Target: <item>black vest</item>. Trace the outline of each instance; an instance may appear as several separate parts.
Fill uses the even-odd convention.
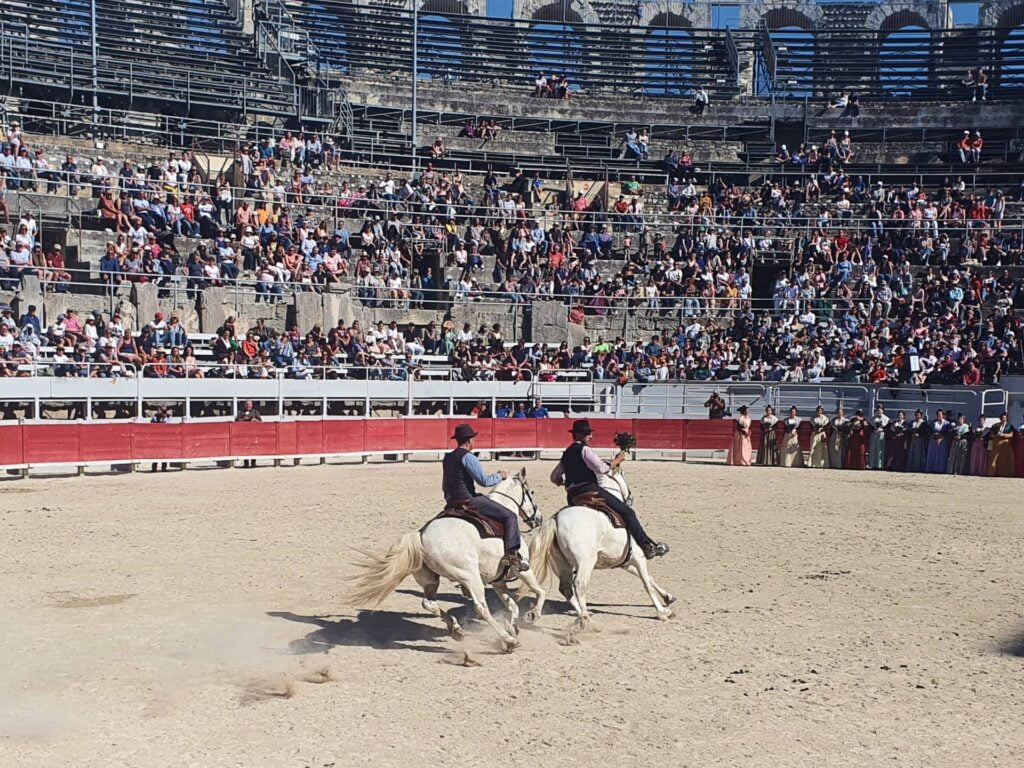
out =
[[[588,467],[583,459],[582,453],[584,446],[581,442],[574,442],[562,453],[561,462],[564,474],[565,487],[587,484],[597,484],[597,477],[593,470]]]
[[[473,478],[463,465],[463,457],[470,452],[460,447],[445,455],[442,462],[443,472],[442,489],[446,503],[470,498],[476,495],[476,490]]]

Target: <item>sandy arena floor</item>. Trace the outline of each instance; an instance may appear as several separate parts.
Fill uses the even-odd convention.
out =
[[[306,467],[0,482],[0,767],[321,768],[328,766],[750,766],[1013,766],[1024,761],[1024,618],[1023,481],[648,463],[627,466],[642,517],[654,534],[672,543],[672,554],[652,566],[660,582],[679,597],[676,620],[659,623],[637,580],[622,572],[598,572],[591,587],[597,632],[584,634],[576,647],[561,644],[572,621],[557,600],[540,626],[522,631],[523,647],[510,656],[498,654],[495,636],[475,622],[464,645],[448,639],[439,622],[423,613],[411,579],[376,612],[358,612],[341,603],[342,576],[351,572],[349,546],[383,549],[438,508],[438,464]],[[550,462],[527,462],[544,513],[556,510],[561,494],[545,482]]]

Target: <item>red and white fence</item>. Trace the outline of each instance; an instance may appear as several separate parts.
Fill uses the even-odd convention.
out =
[[[387,454],[437,453],[451,449],[454,427],[467,419],[410,417],[239,422],[212,421],[179,423],[93,422],[0,425],[0,469],[30,469],[34,467],[77,467],[159,461],[182,463],[221,460],[353,457]],[[726,450],[731,443],[734,426],[732,420],[621,419],[594,419],[595,447],[612,449],[614,432],[628,431],[636,435],[639,454],[648,451]],[[479,433],[474,446],[481,450],[524,451],[559,450],[568,444],[571,421],[564,419],[475,419],[470,422]]]

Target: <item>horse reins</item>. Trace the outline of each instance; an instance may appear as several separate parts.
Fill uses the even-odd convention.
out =
[[[503,492],[495,490],[491,492],[491,495],[498,495],[507,499],[516,505],[517,511],[520,518],[528,527],[528,530],[534,530],[536,526],[530,521],[536,517],[537,508],[531,497],[531,504],[533,508],[534,515],[530,517],[525,516],[524,505],[525,501],[529,493],[522,481],[517,478],[517,481],[522,489],[522,498],[518,501],[509,495]]]

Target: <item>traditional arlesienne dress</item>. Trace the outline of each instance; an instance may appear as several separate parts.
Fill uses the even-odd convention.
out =
[[[843,469],[847,445],[847,440],[849,425],[849,419],[836,417],[831,420],[831,433],[829,439],[829,466],[834,469]]]
[[[1000,477],[1013,477],[1015,473],[1015,460],[1013,447],[1014,441],[1015,429],[1012,424],[996,424],[992,429],[989,450],[989,476]]]
[[[748,416],[738,415],[735,420],[732,445],[729,455],[728,464],[738,466],[750,466],[752,452],[750,434],[751,420]]]
[[[907,451],[907,445],[909,437],[909,425],[904,419],[890,422],[886,432],[886,445],[885,450],[887,471],[904,472],[906,467]]]
[[[862,417],[856,416],[849,423],[849,433],[847,443],[846,461],[845,465],[847,469],[862,470],[866,468],[866,457],[868,437],[868,424]]]
[[[828,431],[829,421],[826,415],[818,415],[811,420],[812,428],[809,461],[809,466],[817,468],[827,468],[829,464]]]
[[[932,434],[928,444],[926,459],[926,471],[930,473],[947,473],[953,426],[949,421],[936,419],[931,424]]]
[[[906,468],[906,472],[922,472],[926,470],[928,442],[931,430],[929,423],[922,419],[913,421],[910,426],[910,434]]]
[[[967,473],[976,476],[986,476],[988,473],[988,443],[991,431],[983,427],[974,427],[972,430],[972,441],[969,454],[968,467]]]
[[[779,466],[779,449],[777,431],[778,418],[772,415],[763,417],[760,421],[761,429],[761,435],[756,460],[757,465]]]
[[[805,463],[802,449],[799,444],[799,428],[801,421],[798,417],[789,417],[783,421],[784,434],[781,452],[781,466],[788,467],[805,467]]]
[[[868,469],[882,470],[886,468],[886,458],[887,428],[890,422],[889,416],[883,415],[874,417],[872,424],[873,429],[869,441]]]
[[[971,445],[973,441],[973,432],[969,424],[960,424],[953,429],[953,441],[949,459],[948,470],[949,474],[958,475],[967,475]]]

